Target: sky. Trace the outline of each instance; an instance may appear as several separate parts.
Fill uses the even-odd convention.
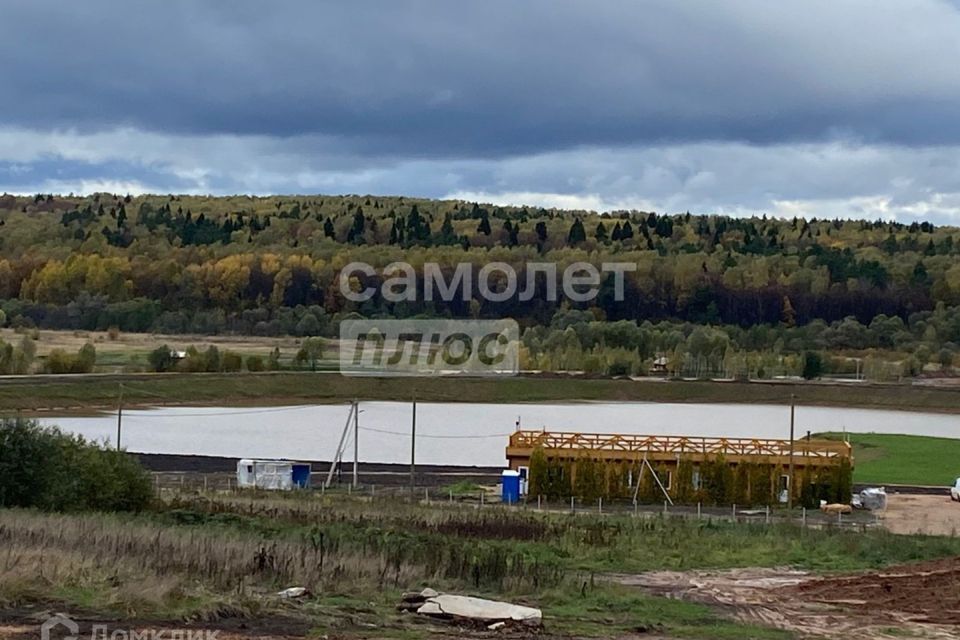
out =
[[[603,211],[627,209],[673,213],[878,218],[960,225],[960,3],[943,0],[726,0],[719,2],[676,0],[523,0],[283,2],[162,0],[137,2],[5,0],[0,15],[0,192],[22,193],[375,194],[450,198]]]

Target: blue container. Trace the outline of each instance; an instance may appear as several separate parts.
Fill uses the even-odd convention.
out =
[[[508,504],[513,504],[519,502],[520,496],[520,473],[512,470],[504,470],[501,475],[501,479],[502,493],[501,498],[503,503]]]
[[[292,464],[292,483],[295,488],[310,488],[311,470],[311,466],[308,464]]]

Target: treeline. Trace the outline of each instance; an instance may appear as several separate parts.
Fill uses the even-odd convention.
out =
[[[548,325],[528,328],[523,334],[522,369],[563,370],[610,375],[644,375],[658,371],[669,375],[687,377],[762,378],[803,375],[808,351],[817,351],[819,362],[814,377],[824,374],[860,375],[877,380],[916,376],[929,366],[951,369],[960,352],[960,308],[939,305],[935,310],[913,313],[905,320],[897,316],[879,315],[866,325],[851,317],[830,323],[818,320],[802,326],[778,325],[759,325],[746,328],[735,325],[705,326],[689,323],[663,322],[599,321],[589,312],[572,309],[558,312]]]
[[[664,502],[664,488],[674,503],[683,504],[758,506],[780,504],[782,478],[789,473],[784,466],[756,462],[731,464],[721,455],[698,464],[682,458],[677,465],[654,465],[657,478],[639,463],[618,463],[592,458],[587,450],[575,461],[548,458],[542,449],[536,449],[530,457],[528,494],[552,500],[568,500],[573,497],[587,503],[595,503],[600,499],[607,501],[636,501],[641,504],[659,504]],[[799,470],[795,475],[796,486],[795,495],[801,505],[810,508],[818,508],[821,500],[831,503],[849,503],[852,492],[852,466],[845,460],[833,467]]]
[[[97,510],[112,511],[138,511],[146,508],[153,499],[153,488],[149,477],[139,463],[124,452],[86,441],[82,437],[65,434],[54,428],[41,427],[36,421],[4,418],[0,423],[0,507],[35,508],[62,511]]]
[[[148,354],[147,361],[151,371],[158,372],[238,372],[244,369],[251,372],[276,371],[286,368],[281,362],[280,350],[277,346],[266,356],[254,353],[245,357],[231,350],[221,350],[213,344],[203,350],[191,345],[184,352],[178,352],[165,344],[156,348]],[[293,358],[293,364],[298,368],[316,371],[324,356],[326,347],[325,339],[317,337],[304,338]]]
[[[599,321],[664,322],[747,328],[756,326],[802,328],[822,320],[829,328],[850,318],[868,328],[879,318],[899,318],[911,333],[919,314],[960,305],[960,233],[954,228],[922,223],[751,218],[623,211],[605,215],[524,207],[499,207],[463,202],[365,196],[280,198],[159,196],[123,197],[100,194],[85,198],[0,196],[0,301],[10,324],[88,330],[117,326],[124,331],[327,335],[344,314],[397,316],[514,317],[524,326],[548,325],[566,307],[590,312]],[[467,262],[476,268],[498,260],[514,266],[524,284],[530,262],[554,262],[560,272],[573,262],[629,262],[637,267],[625,277],[625,299],[617,300],[609,273],[594,300],[581,303],[547,299],[543,280],[537,278],[534,299],[491,303],[474,295],[468,299],[390,302],[379,296],[361,304],[345,300],[337,286],[341,267],[355,260],[381,268],[393,261],[406,261],[416,267],[422,294],[424,262],[441,264],[448,279],[457,264]],[[938,336],[924,340],[938,350],[951,339]],[[378,287],[384,278],[375,276],[363,284]]]

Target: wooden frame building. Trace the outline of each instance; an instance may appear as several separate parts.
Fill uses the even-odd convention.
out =
[[[820,477],[841,467],[852,468],[853,458],[850,444],[844,441],[799,439],[794,441],[773,439],[578,433],[525,430],[518,430],[511,435],[505,452],[509,468],[520,471],[529,470],[531,457],[539,449],[551,463],[563,465],[575,476],[577,462],[586,459],[599,462],[608,468],[635,468],[646,463],[664,472],[663,484],[673,492],[672,479],[683,462],[693,465],[695,482],[699,488],[700,469],[704,466],[721,460],[735,471],[739,467],[775,470],[779,493],[791,486],[793,497],[800,497],[799,481],[789,479]]]

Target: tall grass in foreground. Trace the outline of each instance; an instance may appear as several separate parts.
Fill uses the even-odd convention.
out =
[[[344,548],[378,549],[377,543],[388,541],[409,558],[418,558],[419,550],[439,550],[448,546],[469,548],[476,558],[489,549],[505,548],[527,560],[506,568],[509,574],[481,578],[474,586],[503,588],[499,578],[505,578],[517,588],[536,584],[537,589],[559,581],[557,568],[565,572],[632,572],[662,569],[714,568],[791,565],[814,570],[854,570],[960,554],[960,538],[893,535],[884,530],[808,529],[789,524],[751,524],[669,517],[634,517],[629,515],[559,514],[508,507],[429,507],[393,499],[373,500],[341,496],[244,494],[177,498],[166,503],[166,518],[177,522],[261,531],[266,535],[281,533],[292,535],[320,534]],[[472,576],[454,571],[449,574],[470,584]]]
[[[387,500],[375,502],[348,497],[232,495],[175,499],[143,514],[55,514],[19,509],[0,510],[0,603],[56,599],[124,612],[219,616],[236,611],[248,614],[275,601],[266,594],[290,586],[305,586],[315,593],[386,603],[404,589],[425,586],[572,607],[583,596],[637,598],[629,594],[614,593],[603,584],[603,573],[627,573],[647,570],[792,565],[818,570],[858,569],[960,554],[960,539],[893,535],[882,531],[808,530],[788,525],[741,524],[656,517],[577,515],[528,512],[508,508],[430,507]],[[602,610],[572,614],[597,618]]]

